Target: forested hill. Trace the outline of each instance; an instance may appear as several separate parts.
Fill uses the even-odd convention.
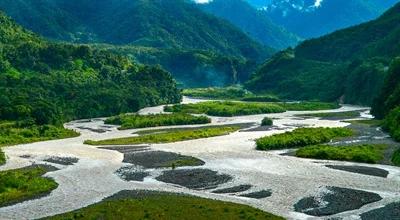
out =
[[[336,30],[345,28],[375,19],[395,4],[399,0],[324,0],[320,1],[314,0],[271,0],[270,2],[264,1],[264,9],[271,20],[277,24],[284,26],[288,30],[304,38],[318,37],[332,32]]]
[[[277,93],[287,98],[298,99],[319,99],[329,101],[339,100],[349,103],[370,105],[381,90],[390,63],[395,56],[400,54],[400,8],[400,4],[397,4],[378,19],[353,27],[335,32],[320,38],[306,41],[294,49],[283,51],[264,63],[252,77],[247,86],[254,91],[264,91]]]
[[[290,46],[296,46],[301,39],[299,37],[282,27],[277,25],[270,20],[264,11],[258,10],[244,0],[213,0],[206,4],[198,4],[198,7],[207,12],[227,20],[238,27],[253,38],[267,46],[271,46],[278,49],[284,49]]]
[[[219,53],[245,57],[251,59],[258,59],[267,57],[272,51],[256,42],[230,23],[203,12],[192,4],[185,0],[160,0],[154,1],[144,0],[53,0],[1,0],[0,9],[4,11],[25,27],[46,37],[62,40],[84,43],[105,43],[123,45],[128,44],[159,48],[190,49],[211,50]]]
[[[66,44],[50,43],[31,33],[22,28],[13,21],[0,12],[0,120],[16,120],[39,124],[58,124],[71,119],[103,116],[135,111],[145,106],[167,103],[179,102],[181,97],[174,81],[169,73],[159,68],[137,65],[125,58],[106,52],[95,50],[87,46],[74,46]]]

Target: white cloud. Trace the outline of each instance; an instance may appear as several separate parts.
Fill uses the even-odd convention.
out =
[[[322,2],[324,1],[322,0],[316,0],[314,4],[315,7],[320,7]]]
[[[210,2],[213,0],[194,0],[195,3],[200,4],[205,4]]]

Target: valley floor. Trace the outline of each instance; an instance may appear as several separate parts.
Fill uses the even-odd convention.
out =
[[[286,151],[275,151],[265,152],[256,150],[254,140],[261,137],[292,130],[298,127],[344,127],[350,124],[336,120],[324,120],[311,117],[303,118],[297,115],[311,112],[284,112],[286,113],[232,117],[212,117],[212,125],[258,123],[266,116],[274,119],[274,129],[254,129],[250,131],[242,130],[229,135],[174,143],[132,146],[133,149],[140,151],[165,151],[195,157],[205,162],[204,166],[169,169],[151,169],[142,170],[149,174],[141,181],[126,181],[115,173],[122,167],[127,167],[137,171],[142,169],[123,162],[124,156],[123,152],[82,144],[86,140],[100,140],[131,136],[137,131],[144,129],[118,130],[116,126],[104,125],[103,119],[84,120],[67,123],[65,127],[78,131],[82,135],[75,138],[34,143],[3,148],[8,158],[6,165],[0,166],[0,170],[16,169],[36,164],[47,163],[60,169],[46,174],[60,185],[47,196],[6,207],[0,208],[0,219],[35,219],[76,210],[98,202],[123,190],[150,190],[183,193],[208,198],[244,204],[290,219],[299,219],[320,218],[295,211],[308,208],[296,204],[304,198],[312,196],[317,197],[328,190],[331,194],[347,192],[365,196],[372,203],[336,214],[334,210],[340,210],[340,207],[330,207],[333,211],[329,217],[346,217],[346,219],[357,219],[363,213],[400,201],[400,168],[387,165],[360,164],[349,162],[311,160],[282,155]],[[204,178],[214,175],[211,171],[217,171],[219,175],[226,175],[226,181],[213,180],[213,185],[205,185],[201,187],[180,187],[166,182],[173,182],[182,175],[195,169],[199,176],[208,169],[210,174]],[[389,173],[386,178],[355,173],[330,168],[325,165],[358,166],[378,168]],[[359,110],[363,112],[362,117],[369,118],[369,109],[355,106],[344,106],[339,109],[316,112],[331,112]],[[158,113],[162,112],[163,106],[141,109],[140,114]],[[230,193],[215,193],[214,190],[228,188],[242,186]],[[76,163],[61,163],[57,158],[73,158],[78,159]],[[190,103],[204,101],[185,98],[184,103]],[[346,195],[341,199],[357,207],[357,201],[346,201]],[[165,128],[198,127],[202,125],[193,126],[174,126]],[[182,184],[190,185],[188,181]]]

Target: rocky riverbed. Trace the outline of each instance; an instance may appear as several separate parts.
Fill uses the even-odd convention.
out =
[[[86,139],[97,140],[133,136],[140,129],[118,130],[116,126],[104,125],[103,119],[93,119],[67,123],[66,127],[77,130],[81,133],[80,137],[14,146],[4,149],[8,158],[7,162],[0,170],[14,169],[37,164],[49,164],[59,169],[45,174],[57,182],[60,186],[47,196],[6,207],[0,208],[0,219],[35,219],[75,210],[98,202],[121,191],[148,190],[188,194],[203,197],[245,204],[291,219],[361,219],[373,219],[377,214],[384,212],[388,216],[394,216],[400,200],[400,168],[387,165],[374,165],[340,162],[310,160],[281,155],[285,151],[260,152],[255,149],[255,139],[261,137],[292,130],[300,126],[315,127],[344,127],[350,124],[339,120],[326,120],[312,117],[302,118],[297,116],[311,112],[284,112],[286,113],[243,116],[239,117],[212,117],[212,125],[237,124],[255,124],[252,128],[244,128],[245,132],[235,132],[229,135],[174,143],[131,146],[107,146],[97,147],[82,144]],[[363,112],[362,117],[369,117],[367,108],[352,106],[344,106],[340,109],[316,112],[359,111]],[[172,161],[189,159],[198,162],[191,166],[176,167],[162,166]],[[274,127],[259,128],[261,120],[265,117],[274,118]],[[161,113],[163,106],[141,109],[140,114]],[[345,208],[337,205],[338,200],[350,197]],[[198,125],[165,127],[161,129],[198,127]],[[379,140],[374,132],[369,140],[366,136],[365,141]],[[185,98],[184,103],[204,101]],[[358,196],[361,202],[353,204],[352,199]],[[364,200],[364,195],[370,199]],[[363,175],[367,172],[372,175]]]

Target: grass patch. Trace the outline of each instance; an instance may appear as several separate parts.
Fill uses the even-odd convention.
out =
[[[366,163],[370,163],[374,164],[384,159],[384,152],[387,148],[387,145],[366,145],[344,146],[337,146],[321,145],[316,146],[312,146],[299,149],[296,153],[297,157],[318,159],[331,160],[348,161]]]
[[[79,136],[79,133],[64,128],[51,125],[28,125],[22,124],[18,122],[8,122],[10,121],[4,122],[0,122],[0,147],[4,146],[8,146],[12,145],[29,143],[42,141],[67,138]]]
[[[325,110],[336,109],[340,108],[340,105],[337,103],[316,102],[293,102],[289,103],[279,103],[280,106],[284,108],[288,111],[312,111]]]
[[[252,96],[252,93],[240,87],[236,86],[233,86],[229,87],[219,87],[199,88],[185,89],[182,91],[182,95],[191,97],[196,98],[220,99],[224,99],[224,100],[228,99],[232,100],[237,99],[235,100],[240,99],[248,96]]]
[[[349,123],[356,125],[367,125],[373,127],[377,127],[381,126],[383,122],[381,121],[383,120],[370,119],[367,119],[363,120],[355,120],[343,121]]]
[[[191,219],[202,220],[208,220],[212,219],[227,220],[255,219],[264,220],[283,220],[283,218],[274,215],[246,205],[232,203],[183,195],[160,193],[156,195],[136,196],[139,198],[127,198],[106,200],[79,210],[47,218],[52,220],[71,219],[107,219],[111,220],[128,219],[178,219],[187,220]]]
[[[138,144],[165,143],[169,143],[188,140],[198,139],[218,136],[227,135],[240,129],[240,126],[228,126],[224,127],[220,127],[210,128],[197,128],[184,130],[180,130],[161,133],[149,134],[136,137],[132,137],[113,139],[98,141],[94,141],[88,140],[83,143],[93,145],[125,145]]]
[[[125,114],[108,118],[104,123],[116,125],[121,125],[120,129],[145,128],[152,127],[179,125],[207,124],[212,120],[205,116],[194,116],[189,114],[181,113],[174,113],[172,114],[153,114],[149,115]]]
[[[353,118],[360,117],[360,112],[358,111],[348,111],[344,112],[338,112],[320,113],[302,114],[301,114],[297,116],[306,117],[314,117],[330,119],[331,118]]]
[[[201,114],[205,114],[213,116],[221,116],[228,117],[246,115],[260,114],[273,113],[278,113],[285,112],[285,109],[280,106],[275,104],[265,103],[254,103],[232,102],[200,102],[202,103],[190,104],[181,104],[170,106],[166,106],[164,110],[168,112],[177,112],[186,113]]]
[[[395,152],[392,157],[392,161],[395,166],[400,166],[400,149],[396,151]]]
[[[210,99],[231,100],[243,101],[252,102],[279,102],[281,101],[277,96],[273,95],[256,95],[249,91],[242,88],[238,86],[233,86],[229,87],[220,87],[198,88],[185,89],[182,91],[182,95],[191,97],[196,98]]]
[[[217,101],[211,101],[207,102],[203,102],[192,104],[179,104],[171,106],[167,106],[163,109],[168,112],[182,113],[201,114],[205,114],[213,116],[222,116],[227,117],[249,115],[261,114],[276,113],[281,113],[287,111],[300,111],[317,110],[321,110],[334,109],[340,107],[336,104],[332,103],[310,102],[286,103],[260,103],[238,102],[233,102],[225,101],[221,102]]]
[[[3,171],[0,172],[0,207],[17,203],[25,200],[32,199],[47,193],[57,188],[58,184],[53,180],[48,178],[42,177],[47,171],[44,167],[38,166],[34,166],[15,170]]]
[[[353,135],[353,130],[346,128],[299,128],[291,132],[287,132],[282,134],[278,134],[261,138],[256,140],[257,150],[272,150],[281,149],[298,148],[307,146],[312,145],[325,143],[335,138],[346,137]]]

